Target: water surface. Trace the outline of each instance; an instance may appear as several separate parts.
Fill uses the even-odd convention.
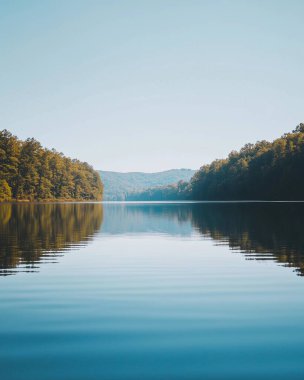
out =
[[[72,204],[0,204],[0,378],[5,380],[166,379],[304,379],[304,305],[303,301],[304,287],[304,205],[300,203],[213,203],[113,204],[76,203]]]

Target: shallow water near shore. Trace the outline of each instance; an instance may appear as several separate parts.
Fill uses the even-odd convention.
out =
[[[237,203],[116,203],[0,204],[0,378],[6,380],[23,380],[170,379],[304,379],[304,277],[304,203]]]

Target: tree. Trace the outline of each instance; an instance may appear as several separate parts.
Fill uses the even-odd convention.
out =
[[[9,185],[13,190],[16,186],[16,182],[17,178],[19,161],[20,149],[20,141],[7,130],[2,130],[4,131],[0,131],[0,179],[4,179]]]
[[[11,200],[12,194],[12,193],[11,189],[6,180],[1,179],[0,182],[0,201],[7,201]]]

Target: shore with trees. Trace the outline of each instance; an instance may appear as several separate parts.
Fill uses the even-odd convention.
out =
[[[188,200],[211,201],[248,200],[267,200],[271,201],[282,200],[304,200],[304,123],[301,123],[292,131],[271,142],[263,140],[253,144],[247,144],[239,151],[232,151],[227,158],[214,160],[211,164],[202,166],[194,175],[188,183],[182,182],[168,186],[147,189],[143,192],[128,194],[127,200],[155,201],[166,200]]]
[[[54,150],[43,148],[39,142],[32,138],[22,141],[5,129],[0,132],[0,201],[9,201],[13,200],[20,201],[87,201],[102,200],[103,186],[99,174],[88,163],[69,158]]]

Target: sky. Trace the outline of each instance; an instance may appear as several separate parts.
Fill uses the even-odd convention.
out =
[[[223,158],[232,150],[239,149],[246,143],[264,139],[271,140],[295,128],[304,118],[304,30],[303,25],[304,1],[300,0],[247,0],[199,0],[153,0],[147,1],[119,0],[36,0],[0,0],[0,129],[7,129],[22,139],[34,137],[46,147],[54,148],[68,156],[85,161],[102,170],[155,172],[172,168],[197,168],[217,158]]]

